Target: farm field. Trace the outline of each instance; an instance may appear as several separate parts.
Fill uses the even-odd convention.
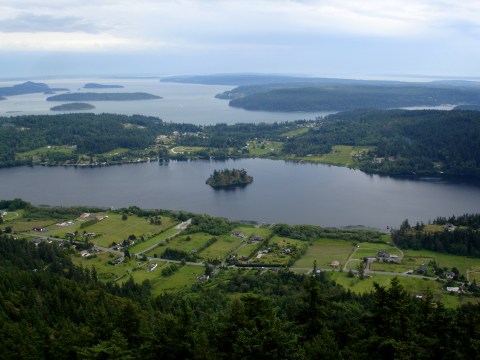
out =
[[[100,246],[110,247],[113,242],[119,243],[125,239],[130,235],[134,235],[137,237],[144,235],[150,235],[155,234],[168,228],[175,224],[169,217],[161,217],[162,223],[161,225],[153,225],[143,218],[135,216],[129,216],[127,220],[122,220],[122,216],[119,214],[109,214],[107,219],[98,222],[86,228],[86,231],[104,235],[95,239],[95,243]]]
[[[340,266],[343,266],[354,249],[351,241],[323,238],[313,241],[309,246],[305,254],[291,266],[295,268],[312,268],[315,260],[318,268],[330,268],[331,261],[336,260],[340,262]]]

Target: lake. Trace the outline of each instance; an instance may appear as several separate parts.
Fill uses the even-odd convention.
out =
[[[228,101],[214,98],[216,94],[232,89],[235,86],[225,86],[169,83],[161,82],[157,79],[48,79],[50,80],[34,80],[48,84],[52,88],[66,88],[73,92],[146,92],[163,97],[163,99],[138,101],[95,101],[89,102],[97,108],[86,112],[103,113],[113,113],[129,115],[139,114],[158,117],[166,121],[204,125],[223,123],[231,124],[238,123],[268,123],[306,119],[314,119],[319,116],[323,116],[332,112],[318,112],[278,113],[258,111],[249,111],[228,106]],[[40,93],[8,97],[6,100],[0,101],[0,116],[8,116],[38,114],[59,114],[51,110],[49,108],[65,102],[50,102],[45,99],[51,95]],[[81,89],[87,82],[95,82],[103,84],[112,84],[125,86],[120,89]],[[18,84],[25,81],[0,82],[0,87]]]
[[[243,160],[174,162],[162,167],[157,162],[96,168],[50,167],[24,167],[0,169],[0,199],[9,199],[19,197],[35,204],[64,205],[82,205],[124,207],[135,205],[145,208],[157,208],[189,211],[240,220],[253,220],[258,222],[299,224],[304,223],[326,226],[362,225],[383,229],[393,226],[397,228],[406,217],[413,223],[417,221],[427,221],[438,216],[447,216],[480,211],[480,185],[461,182],[435,179],[397,179],[366,174],[358,170],[332,166],[257,159],[241,159]],[[254,182],[246,187],[232,190],[214,190],[204,183],[214,169],[243,168],[254,177]]]

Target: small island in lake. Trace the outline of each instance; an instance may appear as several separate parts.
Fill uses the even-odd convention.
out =
[[[219,171],[214,169],[214,173],[207,179],[206,184],[207,184],[216,189],[223,188],[227,188],[241,186],[245,186],[253,182],[253,177],[247,174],[247,173],[244,169],[240,170],[236,169],[226,169]]]
[[[45,99],[48,101],[124,101],[143,100],[160,99],[162,97],[143,92],[129,93],[89,93],[69,93],[52,96]]]
[[[64,104],[56,106],[50,108],[51,111],[77,111],[90,110],[95,109],[95,106],[91,104],[87,103],[66,103],[68,104]]]
[[[120,85],[103,84],[93,83],[86,83],[83,88],[88,89],[100,89],[117,88],[124,88],[124,86]]]

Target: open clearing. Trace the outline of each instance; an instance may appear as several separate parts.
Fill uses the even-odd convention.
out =
[[[340,268],[347,261],[354,248],[351,241],[323,238],[313,241],[309,246],[305,255],[295,262],[291,267],[300,268],[312,268],[315,260],[316,260],[318,268],[329,268],[332,261],[336,260],[340,262]]]

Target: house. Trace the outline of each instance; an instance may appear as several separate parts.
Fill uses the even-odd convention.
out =
[[[260,236],[256,235],[251,235],[249,238],[249,242],[259,242],[263,240],[264,239]]]
[[[427,273],[428,269],[427,266],[422,264],[417,271],[419,273],[423,274]]]
[[[330,264],[330,266],[335,267],[333,268],[338,268],[340,266],[340,262],[337,260],[333,260]]]
[[[240,231],[233,231],[232,230],[231,235],[238,238],[242,238],[242,239],[246,238],[246,237],[245,233],[244,233]]]
[[[382,258],[382,259],[389,258],[390,256],[389,252],[385,250],[381,250],[377,252],[377,257]]]
[[[39,227],[35,227],[34,226],[33,231],[39,232],[43,232],[47,230],[44,228]]]
[[[455,278],[456,274],[454,272],[450,272],[445,275],[446,278],[451,280]]]
[[[196,278],[201,282],[205,282],[208,281],[209,277],[209,275],[202,275]]]
[[[87,218],[92,214],[88,213],[84,213],[80,215],[80,218]]]
[[[158,264],[157,263],[154,263],[150,264],[147,268],[147,272],[149,272],[153,271],[157,268]]]
[[[451,232],[455,231],[456,230],[456,226],[454,226],[454,225],[450,223],[446,223],[444,227],[445,230]]]
[[[453,292],[457,293],[460,292],[460,288],[458,287],[446,287],[446,291],[449,292]]]

